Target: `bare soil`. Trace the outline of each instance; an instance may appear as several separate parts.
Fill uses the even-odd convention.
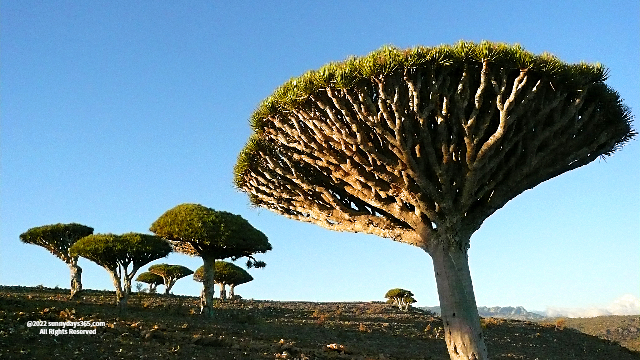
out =
[[[247,300],[217,303],[215,318],[207,319],[198,314],[198,299],[194,297],[139,293],[131,294],[126,315],[120,315],[114,304],[114,292],[86,290],[73,300],[68,299],[69,290],[0,286],[0,358],[7,359],[264,359],[449,359],[443,337],[444,332],[440,318],[416,308],[405,313],[390,305],[376,302],[340,303],[284,302]],[[611,341],[588,335],[567,327],[523,321],[488,318],[482,320],[488,349],[492,359],[599,359],[638,360],[640,354]],[[80,321],[105,322],[105,326],[75,328],[87,330],[96,329],[96,334],[49,334],[49,330],[62,330],[59,326],[28,326],[28,321]]]

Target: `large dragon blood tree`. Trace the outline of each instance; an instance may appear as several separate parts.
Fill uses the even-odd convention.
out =
[[[288,81],[262,102],[251,118],[253,134],[239,155],[235,169],[235,185],[248,194],[253,204],[265,207],[290,218],[313,223],[333,230],[371,233],[420,247],[432,256],[445,330],[445,339],[451,359],[487,359],[487,354],[475,301],[467,255],[471,236],[489,216],[519,194],[547,180],[618,150],[636,134],[631,125],[631,112],[622,103],[619,95],[605,84],[606,70],[600,65],[564,63],[550,54],[534,55],[517,46],[484,42],[480,44],[461,42],[453,46],[421,47],[407,50],[385,47],[366,56],[330,64]]]

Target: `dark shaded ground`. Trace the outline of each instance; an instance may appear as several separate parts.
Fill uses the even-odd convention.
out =
[[[130,297],[127,315],[120,316],[115,308],[113,292],[87,290],[75,300],[67,300],[68,289],[0,287],[0,359],[39,359],[52,358],[75,359],[354,359],[449,359],[444,342],[441,320],[429,313],[417,310],[402,312],[384,303],[321,303],[254,301],[246,300],[234,303],[218,303],[215,319],[207,320],[198,315],[198,300],[194,297],[135,294]],[[482,320],[491,359],[620,359],[639,359],[640,355],[615,343],[582,333],[567,327],[561,330],[554,325],[488,318]],[[40,334],[41,327],[27,327],[27,321],[105,321],[107,326],[96,327],[96,335],[60,335]],[[55,330],[61,327],[47,327]]]
[[[640,352],[640,316],[601,316],[592,318],[571,318],[559,320],[565,322],[566,326],[587,334],[596,336],[600,338],[616,342],[629,349]]]

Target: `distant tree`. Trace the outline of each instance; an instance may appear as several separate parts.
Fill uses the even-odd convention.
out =
[[[221,275],[218,279],[220,283],[229,285],[229,292],[228,297],[232,299],[235,297],[235,287],[239,285],[244,284],[248,282],[253,281],[253,277],[246,271],[240,267],[228,262],[224,262],[224,264],[222,264]],[[218,266],[216,261],[216,272],[218,272],[217,268]]]
[[[253,255],[257,253],[263,253],[272,249],[267,237],[260,231],[256,229],[247,221],[238,215],[223,211],[217,211],[198,204],[181,204],[169,210],[159,217],[152,225],[150,230],[156,234],[171,241],[175,250],[193,256],[200,256],[204,261],[203,290],[201,298],[202,314],[209,317],[213,315],[214,267],[215,260],[230,258],[234,260],[243,257],[248,257],[247,267],[264,267],[266,263],[256,260]]]
[[[215,261],[215,269],[214,282],[219,285],[220,291],[220,299],[226,299],[225,285],[229,285],[229,291],[228,298],[233,298],[235,294],[234,290],[236,286],[252,281],[253,277],[245,270],[238,266],[232,263],[224,261]],[[200,266],[194,274],[194,281],[203,282],[204,266]]]
[[[94,229],[90,227],[76,223],[64,224],[58,224],[41,226],[32,228],[28,230],[20,235],[20,240],[25,243],[41,246],[48,250],[63,261],[69,266],[71,274],[71,292],[70,297],[73,298],[82,288],[81,276],[82,270],[78,263],[78,257],[70,255],[69,249],[75,242],[84,237],[92,234]]]
[[[226,299],[226,293],[225,286],[226,284],[218,280],[218,261],[216,261],[216,270],[213,272],[215,273],[214,278],[214,284],[218,285],[219,287],[220,294],[219,295],[219,299],[222,300]],[[204,266],[200,266],[195,272],[193,277],[195,281],[199,282],[203,282],[204,276]],[[204,289],[203,287],[202,293],[204,293]]]
[[[162,263],[150,266],[148,272],[155,274],[163,278],[163,282],[165,286],[165,294],[169,294],[171,289],[177,280],[189,275],[193,274],[193,271],[186,267],[181,265],[171,265]]]
[[[401,310],[407,311],[410,305],[411,304],[417,301],[412,297],[414,296],[412,292],[407,290],[398,288],[395,288],[390,290],[385,294],[385,298],[388,298],[387,302],[399,306],[397,307]]]
[[[116,301],[121,312],[125,312],[128,296],[131,292],[131,282],[137,271],[143,266],[154,260],[167,256],[172,250],[171,245],[160,237],[152,235],[135,233],[127,233],[122,235],[106,234],[100,234],[90,235],[79,240],[69,250],[73,256],[82,256],[105,268],[110,274],[116,290]]]
[[[460,42],[454,45],[400,49],[388,46],[363,57],[352,57],[345,61],[332,63],[289,80],[258,106],[251,119],[253,133],[239,155],[234,171],[236,187],[247,193],[252,204],[270,209],[289,218],[312,223],[332,230],[370,233],[419,247],[432,257],[445,330],[445,340],[451,359],[488,358],[479,318],[468,263],[468,252],[471,236],[489,216],[520,194],[545,181],[614,153],[635,136],[631,113],[614,90],[605,84],[607,70],[599,64],[568,64],[549,54],[535,55],[516,45]]]
[[[153,273],[149,272],[144,272],[142,273],[137,276],[136,281],[144,283],[149,284],[149,293],[155,293],[156,291],[157,285],[161,285],[164,284],[164,279],[163,277]]]

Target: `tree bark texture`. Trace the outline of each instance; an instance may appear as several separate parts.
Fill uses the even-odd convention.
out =
[[[225,300],[226,298],[225,284],[223,283],[219,283],[220,294],[219,298],[222,300]]]
[[[123,291],[121,279],[119,274],[117,270],[109,270],[115,289],[116,295],[116,304],[120,313],[122,314],[126,313],[128,294],[124,291]]]
[[[203,278],[203,289],[201,299],[201,312],[204,316],[209,317],[213,316],[214,289],[215,283],[214,279],[215,271],[215,258],[203,257],[204,266],[203,271],[204,271]]]
[[[434,232],[443,226],[455,222],[470,234],[479,228],[485,219],[520,193],[562,173],[584,165],[605,154],[609,154],[633,135],[625,109],[615,107],[617,101],[603,83],[585,80],[566,85],[543,73],[515,68],[505,68],[486,60],[451,65],[400,69],[388,75],[360,80],[350,88],[327,87],[310,95],[296,107],[277,112],[262,120],[263,127],[239,161],[247,164],[236,178],[236,184],[251,195],[252,202],[293,219],[310,222],[333,230],[370,233],[422,247],[427,246],[430,236],[415,236],[415,232]]]
[[[173,285],[175,284],[176,280],[175,278],[171,277],[162,277],[164,278],[165,286],[165,294],[168,295],[170,294],[170,291]]]
[[[131,286],[132,278],[133,277],[125,276],[124,281],[124,291],[126,294],[130,294],[132,289],[132,284]],[[133,275],[135,274],[130,274]]]
[[[82,271],[81,267],[77,265],[78,259],[77,257],[72,257],[68,265],[70,269],[71,279],[71,293],[70,298],[74,298],[76,294],[82,290],[82,284],[81,277]]]
[[[433,262],[441,309],[441,316],[444,326],[446,343],[451,359],[478,360],[488,359],[487,350],[482,331],[468,263],[467,250],[453,249],[436,246],[429,251]]]
[[[124,292],[126,295],[130,295],[132,290],[132,282],[139,267],[138,267],[134,265],[132,268],[131,272],[128,272],[128,264],[120,264],[120,269],[121,267],[120,273],[125,275],[123,276],[124,284]]]

